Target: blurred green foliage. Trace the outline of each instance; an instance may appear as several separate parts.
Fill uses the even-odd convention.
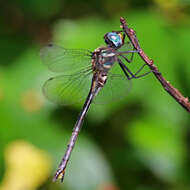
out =
[[[138,190],[156,190],[160,189],[185,190],[190,189],[190,153],[189,149],[190,143],[190,121],[189,114],[166,93],[152,74],[137,80],[133,80],[133,88],[124,100],[102,105],[92,105],[86,119],[67,169],[64,184],[51,182],[52,177],[64,152],[82,104],[62,107],[53,104],[44,98],[41,89],[42,85],[50,76],[54,76],[41,62],[39,55],[40,48],[49,41],[53,41],[67,48],[84,48],[92,50],[104,44],[103,37],[105,33],[114,30],[119,30],[119,16],[125,17],[130,25],[136,32],[141,45],[145,51],[153,60],[165,77],[186,96],[190,98],[190,72],[189,55],[190,33],[190,0],[172,0],[168,1],[158,0],[127,1],[123,0],[113,1],[56,0],[36,1],[17,0],[13,1],[0,2],[0,132],[0,189],[5,190],[14,181],[10,174],[10,166],[5,153],[12,142],[26,142],[46,152],[48,160],[52,159],[48,166],[51,170],[51,174],[45,174],[46,178],[32,186],[38,189],[99,190],[133,189]],[[136,55],[134,61],[128,66],[135,72],[144,62]],[[19,189],[13,185],[12,190]],[[28,173],[27,167],[24,176]],[[23,185],[17,183],[18,187]]]

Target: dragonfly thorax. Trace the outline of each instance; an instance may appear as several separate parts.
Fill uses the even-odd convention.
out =
[[[113,48],[109,48],[106,47],[102,48],[98,48],[94,51],[93,60],[93,70],[97,71],[97,70],[105,72],[108,72],[116,61],[116,59],[115,50]]]

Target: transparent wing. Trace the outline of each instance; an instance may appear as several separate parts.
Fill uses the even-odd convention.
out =
[[[73,75],[63,75],[57,76],[46,81],[43,87],[43,92],[46,97],[51,101],[60,105],[65,105],[69,104],[78,103],[86,98],[89,92],[91,85],[92,76],[92,72],[88,70],[86,71],[77,73]]]
[[[92,53],[90,51],[82,49],[66,49],[62,47],[58,46],[54,44],[50,44],[41,49],[40,54],[42,61],[45,65],[47,65],[49,69],[55,72],[64,72],[64,74],[70,74],[81,70],[89,66],[91,66],[91,55]]]
[[[93,103],[100,104],[104,104],[116,101],[121,100],[127,96],[132,86],[131,81],[131,80],[129,81],[124,74],[119,65],[120,64],[115,63],[115,64],[111,70],[108,74],[108,77],[106,83],[95,98],[93,102]]]

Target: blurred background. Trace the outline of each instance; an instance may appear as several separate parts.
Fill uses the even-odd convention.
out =
[[[53,0],[17,0],[13,1],[0,1],[0,190],[97,190],[190,190],[190,115],[164,91],[159,83],[152,74],[137,80],[133,80],[132,89],[124,100],[101,105],[92,105],[84,123],[68,166],[63,184],[59,182],[52,183],[52,178],[64,153],[82,104],[61,107],[48,101],[42,94],[42,85],[50,76],[54,76],[40,60],[39,51],[46,43],[51,41],[68,48],[84,48],[92,50],[104,44],[103,37],[106,32],[120,29],[119,16],[125,17],[130,26],[137,32],[138,38],[143,49],[154,62],[167,80],[181,91],[185,96],[190,97],[190,68],[189,55],[190,33],[190,0],[116,0],[90,0]],[[143,63],[137,54],[129,67],[139,68]]]

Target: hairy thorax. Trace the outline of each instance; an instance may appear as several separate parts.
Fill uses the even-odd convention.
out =
[[[105,47],[101,47],[94,50],[96,51],[93,52],[92,61],[92,69],[94,74],[97,75],[99,86],[102,86],[102,88],[105,84],[107,79],[107,75],[109,71],[112,67],[116,61],[116,57],[115,53],[116,53],[114,49],[112,48]]]

